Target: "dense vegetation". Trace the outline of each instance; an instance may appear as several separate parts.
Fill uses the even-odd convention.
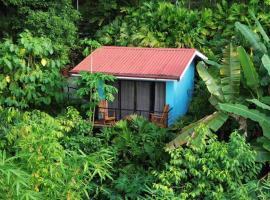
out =
[[[79,1],[63,0],[59,1],[27,0],[0,0],[0,121],[0,199],[196,199],[270,199],[269,169],[270,153],[270,63],[269,14],[269,1],[252,0],[246,1],[203,0],[199,1],[188,0],[174,1],[117,0]],[[98,130],[93,129],[93,119],[96,106],[102,97],[111,102],[117,90],[109,84],[116,79],[110,75],[82,73],[76,82],[79,88],[75,93],[73,101],[68,101],[65,91],[66,81],[61,72],[73,65],[101,45],[143,46],[148,47],[195,47],[209,57],[210,61],[200,62],[197,66],[197,77],[194,96],[187,115],[180,119],[169,129],[160,128],[141,117],[133,115],[128,119],[117,122],[115,126]],[[98,92],[101,80],[105,94],[101,97]]]

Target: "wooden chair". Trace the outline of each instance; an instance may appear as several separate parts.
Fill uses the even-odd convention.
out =
[[[163,112],[160,114],[150,113],[150,121],[158,125],[159,127],[166,128],[168,124],[167,125],[168,118],[169,106],[170,105],[166,104],[163,109]]]
[[[113,116],[109,116],[108,103],[108,101],[106,100],[101,100],[99,103],[98,108],[99,106],[99,114],[103,115],[102,116],[102,120],[104,124],[114,124],[116,120],[115,114],[115,110],[113,113]]]

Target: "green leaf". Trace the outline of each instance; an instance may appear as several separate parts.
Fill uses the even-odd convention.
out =
[[[268,72],[269,77],[270,75],[270,59],[268,55],[264,54],[261,60],[262,60],[263,65]]]
[[[270,117],[263,113],[259,112],[259,111],[254,109],[250,109],[247,107],[241,104],[235,104],[223,103],[219,103],[220,109],[226,112],[232,113],[243,117],[246,118],[248,118],[259,123],[263,130],[264,134],[265,137],[270,138]]]
[[[238,29],[241,33],[252,46],[254,49],[259,51],[265,54],[267,53],[267,50],[265,46],[261,41],[258,35],[251,30],[250,29],[250,28],[245,25],[240,23],[241,22],[236,22],[235,25],[236,29]]]
[[[264,96],[266,97],[261,97],[261,101],[266,104],[270,105],[270,96]]]
[[[187,126],[183,128],[178,136],[173,140],[166,145],[166,148],[170,150],[172,150],[186,143],[187,143],[188,139],[194,131],[194,130],[199,124],[203,123],[207,125],[211,130],[216,131],[225,123],[228,118],[228,115],[222,112],[214,112],[214,113],[201,119],[198,121]]]
[[[240,81],[241,75],[240,67],[240,63],[238,59],[238,56],[236,50],[235,52],[231,43],[229,47],[225,49],[224,53],[222,66],[220,69],[221,81],[223,94],[226,101],[231,101],[235,99],[235,98],[239,96]]]
[[[256,160],[257,162],[261,162],[263,163],[269,161],[270,161],[270,152],[260,146],[252,146],[253,148],[256,152]],[[266,140],[266,142],[270,142],[269,140],[265,138]]]
[[[251,60],[249,56],[246,52],[244,48],[240,46],[240,47],[237,48],[238,53],[241,64],[244,74],[246,81],[247,86],[251,88],[253,91],[257,92],[258,89],[260,85],[258,84],[260,83],[258,73],[257,73],[252,61]]]
[[[253,12],[250,12],[251,15],[253,19],[254,19],[257,26],[259,30],[259,31],[263,38],[266,43],[269,43],[269,38],[262,26],[255,16]]]
[[[209,65],[217,67],[219,69],[223,66],[218,63],[214,61],[210,60],[206,60],[208,59],[204,60],[205,63]]]
[[[257,99],[247,99],[248,102],[250,102],[263,109],[269,110],[270,112],[270,106],[261,102]]]
[[[6,58],[3,58],[3,60],[7,67],[11,70],[12,70],[12,65],[10,61]]]
[[[220,85],[217,84],[216,81],[210,74],[207,70],[205,64],[204,66],[203,62],[199,62],[196,67],[199,75],[202,78],[206,85],[208,90],[211,94],[215,96],[221,101],[225,100],[224,99],[224,98]]]

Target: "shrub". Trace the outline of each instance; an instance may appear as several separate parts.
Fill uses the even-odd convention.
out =
[[[179,198],[184,199],[252,199],[251,195],[254,184],[252,181],[255,180],[261,166],[255,163],[255,158],[256,154],[245,141],[244,137],[240,136],[237,132],[231,134],[229,142],[218,141],[216,135],[210,132],[208,128],[202,125],[201,125],[194,131],[197,137],[190,140],[186,148],[180,147],[170,152],[171,160],[166,166],[166,169],[161,172],[157,171],[155,173],[159,180],[150,191],[152,197],[156,199],[175,199]]]
[[[0,182],[7,181],[7,186],[1,187],[0,191],[2,191],[0,195],[1,199],[21,199],[21,195],[26,194],[32,199],[36,196],[42,196],[43,199],[84,199],[90,196],[94,196],[95,191],[101,186],[100,182],[111,178],[111,168],[113,157],[112,151],[108,148],[102,148],[92,153],[86,154],[81,151],[73,151],[69,149],[65,149],[60,142],[63,137],[67,128],[57,119],[53,118],[47,114],[39,111],[25,112],[20,112],[15,109],[2,109],[0,118],[4,125],[0,127],[1,156],[2,158],[0,165]]]
[[[21,34],[17,43],[13,43],[13,41],[8,39],[1,43],[0,44],[0,62],[1,66],[0,73],[0,91],[1,95],[0,100],[0,105],[8,106],[12,106],[20,108],[28,108],[31,106],[36,106],[47,105],[53,102],[60,102],[63,96],[61,92],[63,84],[63,79],[60,74],[60,70],[66,62],[67,58],[62,56],[56,46],[53,46],[52,42],[49,39],[41,37],[42,38],[33,37],[30,32],[25,32]]]

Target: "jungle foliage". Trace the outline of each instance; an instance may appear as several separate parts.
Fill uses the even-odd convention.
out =
[[[96,135],[90,132],[91,126],[88,122],[82,118],[76,109],[69,107],[66,111],[54,118],[43,112],[36,110],[29,112],[18,112],[16,108],[1,109],[0,117],[2,122],[0,138],[1,159],[0,168],[1,198],[6,199],[135,199],[174,199],[179,195],[184,198],[193,199],[200,197],[239,197],[252,198],[257,191],[262,195],[267,195],[267,190],[256,180],[261,166],[255,163],[256,152],[245,142],[244,137],[236,133],[232,134],[229,143],[217,141],[217,136],[204,126],[199,127],[196,131],[200,137],[195,139],[190,138],[190,142],[187,148],[181,148],[168,152],[164,151],[164,146],[171,138],[166,129],[160,128],[141,117],[133,116],[128,120],[120,121],[113,127],[104,129]]]
[[[255,157],[256,153],[245,141],[244,137],[235,132],[231,134],[228,143],[218,141],[217,136],[210,131],[206,126],[200,125],[195,130],[195,134],[199,136],[194,139],[189,139],[188,147],[185,148],[181,147],[170,152],[170,161],[162,172],[155,172],[155,174],[158,178],[159,182],[155,183],[150,191],[151,195],[155,199],[229,199],[253,199],[257,197],[256,192],[258,188],[257,182],[255,181],[257,174],[261,167],[255,163]]]
[[[25,0],[0,0],[0,25],[1,29],[0,36],[10,36],[17,37],[18,33],[22,32],[26,29],[32,32],[34,36],[39,36],[47,37],[55,43],[66,45],[70,46],[73,45],[77,37],[77,31],[76,22],[79,18],[79,14],[73,7],[71,0],[62,0],[58,1],[50,0]]]
[[[0,199],[136,199],[270,199],[269,165],[270,157],[269,137],[270,123],[270,100],[269,96],[270,70],[270,41],[268,36],[269,22],[269,1],[256,0],[246,1],[204,0],[152,1],[138,0],[88,1],[0,0],[0,147]],[[79,88],[76,93],[82,100],[84,109],[76,110],[65,97],[65,80],[60,72],[79,61],[101,45],[141,46],[148,47],[195,47],[212,59],[197,64],[198,78],[196,82],[194,98],[187,116],[169,129],[161,129],[144,118],[135,115],[118,122],[113,126],[98,130],[93,130],[93,120],[96,105],[103,98],[112,100],[116,89],[108,84],[116,79],[104,74],[83,72],[76,83]],[[106,91],[101,96],[100,89]]]
[[[42,37],[35,37],[29,32],[27,31],[20,34],[17,41],[13,41],[10,39],[5,39],[0,45],[0,66],[1,64],[0,75],[1,79],[0,86],[0,91],[1,95],[0,100],[0,104],[4,106],[12,106],[20,108],[38,107],[44,105],[60,102],[63,97],[62,88],[64,84],[64,80],[60,73],[61,68],[65,65],[68,59],[67,57],[60,53],[59,54],[61,46],[53,45],[50,39]]]
[[[195,47],[210,58],[215,59],[220,58],[222,54],[221,47],[227,45],[235,35],[234,24],[236,21],[251,24],[251,17],[248,10],[256,11],[256,15],[263,25],[268,28],[269,15],[267,9],[268,2],[262,1],[255,2],[249,1],[249,4],[234,3],[230,3],[226,1],[219,1],[211,8],[205,8],[203,3],[202,8],[198,10],[190,10],[180,4],[178,6],[167,2],[156,2],[152,1],[143,3],[139,8],[130,7],[122,9],[124,16],[119,16],[110,24],[103,27],[96,35],[98,39],[102,44],[109,45],[132,46],[155,47]],[[261,5],[260,7],[256,3]]]
[[[240,31],[254,49],[255,53],[252,58],[242,46],[235,48],[231,45],[224,50],[224,55],[221,65],[212,61],[205,61],[219,73],[214,73],[207,69],[205,65],[201,62],[197,65],[197,72],[205,83],[210,94],[209,102],[216,108],[217,112],[183,128],[181,134],[174,140],[167,147],[174,148],[187,142],[187,135],[192,134],[195,126],[202,122],[206,123],[212,130],[217,131],[225,122],[228,118],[228,115],[239,123],[239,128],[246,136],[252,140],[258,139],[252,143],[257,151],[257,161],[268,161],[270,157],[268,144],[269,140],[270,121],[269,114],[270,109],[269,104],[269,80],[270,76],[269,69],[269,56],[268,52],[269,43],[269,39],[260,22],[253,16],[257,27],[259,31],[259,34],[253,32],[245,25],[238,22],[235,23],[236,28]],[[250,119],[258,123],[251,123],[246,119]]]

